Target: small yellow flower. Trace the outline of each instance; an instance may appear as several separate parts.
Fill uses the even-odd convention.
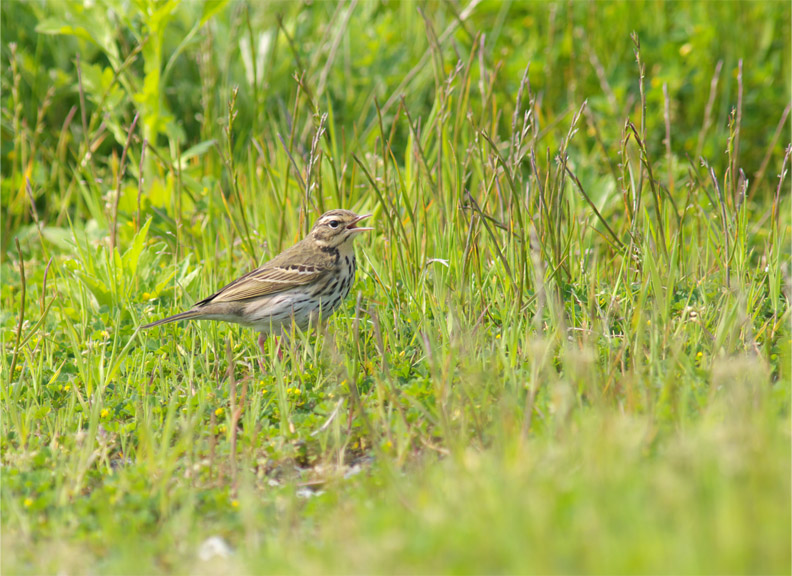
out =
[[[70,385],[68,384],[64,386],[63,390],[66,392],[68,392],[70,389]]]
[[[239,507],[239,503],[238,500],[234,499],[231,502],[232,509],[233,508],[237,508]]]
[[[499,340],[500,338],[501,340],[501,334],[497,334],[495,338]]]
[[[225,410],[221,407],[220,407],[215,410],[215,415],[218,416],[218,417],[223,415],[224,411]]]
[[[28,508],[33,504],[33,500],[32,499],[28,497],[27,499],[26,497],[23,503],[26,508]]]
[[[696,355],[696,357],[700,359],[701,358],[703,357],[703,354],[700,350]]]
[[[109,410],[105,408],[101,410],[100,415],[101,418],[106,418],[109,414]]]
[[[103,338],[107,339],[108,337],[109,339],[109,332],[106,330],[102,330],[101,334]]]
[[[650,326],[651,324],[651,320],[647,320],[646,324],[648,325],[646,326]]]
[[[147,292],[145,292],[142,294],[142,298],[145,300],[147,300],[151,299],[151,294]]]

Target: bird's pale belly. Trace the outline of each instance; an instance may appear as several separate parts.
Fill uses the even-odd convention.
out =
[[[344,275],[322,287],[306,290],[302,288],[287,291],[263,298],[252,300],[244,305],[246,309],[244,315],[249,321],[244,323],[262,333],[267,334],[290,330],[293,322],[295,326],[303,330],[310,325],[316,325],[319,321],[328,319],[341,304],[348,294],[354,279],[354,268],[351,275]]]

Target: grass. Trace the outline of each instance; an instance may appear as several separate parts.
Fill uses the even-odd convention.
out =
[[[2,568],[5,573],[258,573],[413,572],[787,573],[792,562],[790,459],[790,208],[789,179],[790,10],[785,3],[318,3],[101,4],[4,2],[2,8],[2,273],[0,317]],[[374,213],[375,232],[357,242],[360,268],[354,294],[323,328],[295,336],[279,361],[272,341],[262,373],[254,334],[234,326],[192,322],[139,333],[138,326],[185,308],[298,240],[322,211],[337,206]]]

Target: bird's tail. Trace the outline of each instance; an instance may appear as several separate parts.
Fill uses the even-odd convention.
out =
[[[164,318],[154,322],[148,324],[141,327],[141,329],[148,329],[157,326],[188,319],[198,317],[202,315],[201,311],[192,310],[184,312],[175,315]]]

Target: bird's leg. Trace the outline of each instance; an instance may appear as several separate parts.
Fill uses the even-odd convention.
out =
[[[279,336],[275,336],[276,342],[276,353],[278,357],[278,358],[281,362],[283,359],[282,340]]]
[[[262,355],[258,360],[259,365],[262,372],[266,373],[263,362],[263,359],[267,357],[267,352],[266,345],[267,335],[262,332],[259,335],[257,342]],[[283,361],[282,339],[276,335],[274,337],[276,344],[276,353],[279,360]]]
[[[293,348],[291,346],[293,339],[291,338],[290,331],[282,327],[276,336],[275,336],[277,344],[276,351],[279,360],[283,360],[284,353],[284,349],[288,347],[289,350],[293,352]]]
[[[263,356],[267,355],[266,354],[265,346],[267,337],[263,332],[259,334],[258,341],[258,345]]]
[[[258,361],[262,373],[266,373],[264,366],[262,361],[265,356],[266,358],[266,352],[265,348],[267,336],[263,332],[259,334],[258,341],[258,345],[262,354]]]

